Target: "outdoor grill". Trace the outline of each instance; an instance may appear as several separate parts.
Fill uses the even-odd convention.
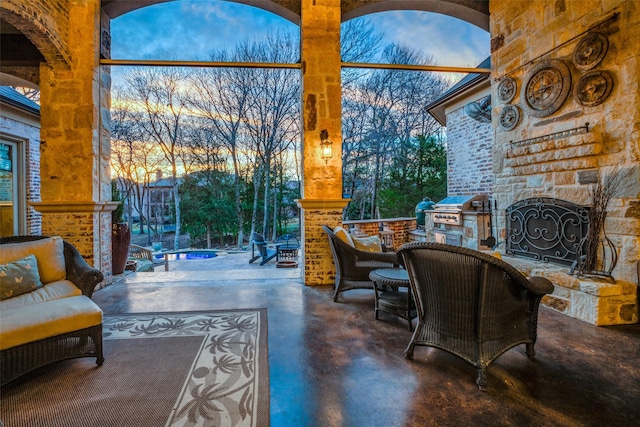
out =
[[[483,211],[484,206],[487,204],[487,195],[472,195],[470,196],[449,196],[437,203],[434,207],[434,211],[431,213],[434,225],[435,224],[463,225],[463,212],[468,211]]]

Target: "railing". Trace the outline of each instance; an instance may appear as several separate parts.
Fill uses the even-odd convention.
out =
[[[511,255],[525,257],[565,265],[571,265],[576,259],[579,244],[582,238],[586,236],[588,228],[588,208],[573,204],[564,200],[540,197],[526,199],[515,203],[506,209],[506,227],[507,231],[506,252]]]

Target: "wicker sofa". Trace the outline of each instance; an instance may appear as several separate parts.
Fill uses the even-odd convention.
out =
[[[102,311],[91,299],[94,288],[105,278],[101,272],[90,267],[73,246],[59,237],[29,236],[0,238],[0,280],[2,293],[0,303],[0,384],[4,385],[26,373],[56,361],[80,357],[95,357],[100,366],[104,360],[102,348]]]

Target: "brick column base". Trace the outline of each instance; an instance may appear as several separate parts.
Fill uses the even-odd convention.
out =
[[[303,223],[302,228],[303,236],[302,236],[304,259],[303,272],[304,284],[309,286],[320,285],[334,285],[336,271],[327,235],[322,229],[322,225],[326,225],[332,228],[342,223],[342,212],[348,203],[350,199],[301,199],[296,202],[302,210]]]
[[[108,202],[66,203],[62,202],[56,203],[39,202],[31,204],[37,211],[41,212],[43,217],[42,226],[42,234],[48,236],[59,236],[76,247],[88,264],[101,271],[105,275],[105,280],[97,289],[111,283],[112,275],[111,252],[111,211],[115,209],[118,203]]]

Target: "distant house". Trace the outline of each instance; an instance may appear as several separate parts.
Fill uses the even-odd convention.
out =
[[[146,198],[145,211],[147,212],[152,224],[163,224],[170,221],[171,213],[171,208],[173,201],[173,186],[170,178],[163,178],[162,171],[158,170],[156,173],[156,181],[149,183],[147,190],[148,197]]]
[[[472,73],[467,75],[460,81],[430,104],[426,106],[427,111],[442,125],[447,128],[447,151],[448,173],[447,194],[451,196],[462,195],[491,194],[493,189],[493,166],[492,157],[493,137],[491,121],[491,85],[489,75]],[[477,68],[491,68],[490,56],[479,64]]]
[[[0,236],[6,236],[28,234],[42,234],[42,222],[41,215],[29,206],[30,202],[40,201],[40,106],[10,87],[0,85]]]

